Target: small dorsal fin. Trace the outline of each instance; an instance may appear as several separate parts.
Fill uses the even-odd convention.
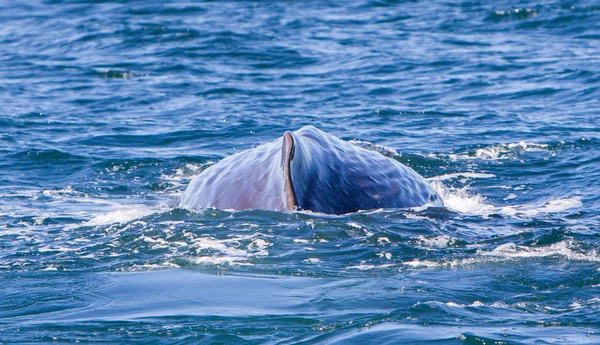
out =
[[[290,131],[286,131],[283,136],[282,145],[282,162],[284,174],[284,190],[286,197],[286,201],[288,210],[295,210],[297,205],[296,204],[295,196],[292,183],[292,180],[290,167],[291,161],[294,157],[294,138]]]

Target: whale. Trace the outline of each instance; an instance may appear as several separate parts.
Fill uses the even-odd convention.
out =
[[[417,207],[422,206],[443,206],[443,200],[422,176],[409,167],[386,155],[340,139],[313,126],[305,126],[295,131],[286,131],[283,136],[272,141],[227,157],[207,168],[193,178],[178,200],[179,207],[194,210],[213,208],[225,210],[248,210],[255,209],[285,212],[300,211],[339,215],[364,210]]]

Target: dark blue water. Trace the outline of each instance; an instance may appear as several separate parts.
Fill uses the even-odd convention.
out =
[[[593,1],[472,1],[468,2],[338,1],[193,2],[59,1],[0,1],[0,343],[281,344],[600,344],[600,132],[600,4]],[[406,210],[378,210],[338,216],[260,211],[187,211],[173,206],[191,178],[224,157],[275,139],[304,125],[313,125],[345,140],[359,139],[398,150],[394,158],[421,173],[442,194],[447,207]]]

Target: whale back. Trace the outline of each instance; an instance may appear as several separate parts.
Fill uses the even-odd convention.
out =
[[[206,169],[193,179],[179,200],[179,205],[189,209],[215,208],[236,210],[259,209],[280,211],[303,210],[331,214],[341,214],[363,210],[383,208],[402,208],[420,206],[427,204],[443,205],[442,200],[423,178],[414,171],[393,159],[341,140],[312,126],[306,126],[294,132],[288,132],[274,141],[233,155]]]
[[[283,138],[279,138],[274,141],[230,156],[207,168],[192,180],[180,198],[179,205],[186,208],[195,210],[207,208],[214,208],[231,210],[260,209],[282,211],[292,210],[294,205],[287,206],[288,198],[285,188],[284,162],[290,159],[282,155]]]
[[[443,205],[442,199],[420,175],[410,168],[393,159],[376,152],[365,149],[340,139],[309,125],[293,133],[294,143],[294,151],[290,164],[290,172],[297,209],[333,214],[340,214],[378,208],[402,208],[420,206],[427,204]]]

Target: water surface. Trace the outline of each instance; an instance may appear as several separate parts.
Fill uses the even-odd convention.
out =
[[[0,8],[0,343],[48,343],[313,344],[600,344],[600,257],[598,253],[600,205],[600,7],[593,2],[463,2],[363,1],[214,2],[92,1],[1,2]],[[211,210],[192,212],[173,206],[192,177],[226,156],[273,140],[305,125],[313,125],[343,139],[368,141],[398,150],[394,158],[418,171],[442,194],[447,207],[404,210],[374,210],[339,216],[305,213]]]

